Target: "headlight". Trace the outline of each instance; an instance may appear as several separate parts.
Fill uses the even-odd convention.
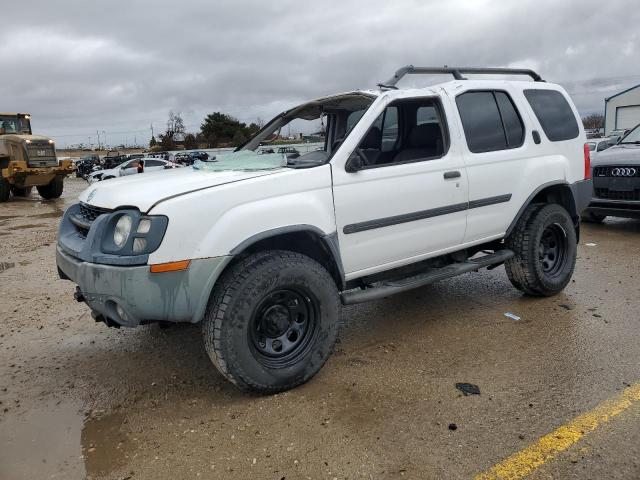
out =
[[[132,224],[132,218],[128,215],[123,215],[117,222],[114,230],[113,237],[114,244],[119,248],[120,248],[125,244],[128,239],[131,232]]]
[[[143,215],[138,210],[128,209],[114,212],[106,218],[102,232],[100,236],[101,240],[100,250],[105,254],[116,255],[121,257],[146,255],[154,251],[160,246],[168,225],[168,217],[160,215]]]

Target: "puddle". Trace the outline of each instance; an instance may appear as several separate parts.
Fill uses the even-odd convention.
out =
[[[117,468],[126,464],[134,449],[133,443],[129,437],[122,432],[122,425],[126,421],[124,413],[116,413],[97,418],[87,419],[81,436],[82,452],[84,456],[86,472],[90,475],[99,476],[106,476]]]
[[[83,478],[87,475],[100,477],[107,476],[118,468],[124,466],[134,450],[134,442],[120,429],[126,421],[124,413],[116,413],[97,418],[84,417],[78,404],[59,404],[51,403],[15,416],[6,416],[0,422],[0,479],[22,480],[45,479],[70,479]]]
[[[13,262],[0,262],[0,273],[7,270],[15,267],[15,263]]]
[[[31,410],[22,415],[4,418],[0,423],[0,478],[16,480],[85,478],[85,471],[80,442],[83,418],[78,405],[70,404],[51,404]]]

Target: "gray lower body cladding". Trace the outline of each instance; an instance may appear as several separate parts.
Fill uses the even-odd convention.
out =
[[[147,321],[198,322],[203,318],[206,307],[213,285],[231,258],[227,256],[192,260],[188,268],[182,271],[159,273],[151,273],[148,265],[138,266],[119,266],[99,264],[82,261],[66,253],[58,246],[57,251],[57,264],[63,278],[67,278],[77,284],[86,303],[95,313],[123,326],[135,326]],[[121,315],[117,308],[118,304],[125,315]]]

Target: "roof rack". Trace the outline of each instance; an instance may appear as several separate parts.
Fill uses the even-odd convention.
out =
[[[457,80],[465,80],[466,78],[462,76],[463,73],[470,74],[486,74],[509,75],[523,75],[530,76],[535,82],[545,82],[538,73],[530,69],[493,68],[457,67],[449,67],[445,65],[444,67],[416,67],[412,65],[407,65],[397,70],[393,76],[385,82],[377,84],[380,88],[386,88],[397,89],[396,85],[398,81],[408,74],[451,74]]]

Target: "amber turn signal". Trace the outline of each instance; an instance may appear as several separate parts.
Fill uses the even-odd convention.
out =
[[[191,260],[181,260],[183,261],[178,261],[151,265],[150,268],[151,273],[159,273],[186,270],[189,266]]]

